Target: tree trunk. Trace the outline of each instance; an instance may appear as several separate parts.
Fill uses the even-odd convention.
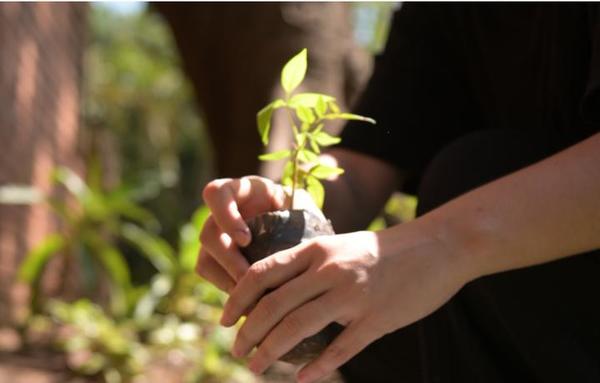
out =
[[[304,89],[335,95],[343,107],[356,98],[370,74],[371,64],[370,56],[355,45],[352,32],[350,6],[342,3],[327,3],[187,4],[155,3],[155,7],[164,15],[171,27],[183,59],[183,65],[192,81],[214,145],[218,176],[235,177],[260,172],[273,178],[278,177],[280,164],[266,164],[261,169],[257,157],[263,150],[256,128],[256,112],[279,94],[279,73],[284,63],[302,48],[307,47],[309,52],[309,69]],[[273,126],[272,141],[269,150],[288,146],[291,141],[291,132],[277,114]],[[339,124],[331,127],[332,131],[339,130]]]

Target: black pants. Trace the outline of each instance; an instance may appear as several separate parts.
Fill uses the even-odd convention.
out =
[[[423,320],[379,339],[340,369],[347,383],[378,382],[425,383],[514,382],[600,382],[600,252],[579,255],[542,265],[481,278],[468,284],[444,306]],[[449,145],[434,158],[423,175],[418,194],[419,202],[418,213],[422,214],[469,190],[552,155],[566,144],[546,134],[511,131],[479,131],[459,139]]]

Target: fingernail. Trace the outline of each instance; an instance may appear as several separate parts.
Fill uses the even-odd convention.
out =
[[[236,345],[234,344],[231,350],[231,355],[236,358],[238,358],[238,351]]]
[[[301,370],[301,371],[297,373],[296,378],[297,382],[300,383],[306,383],[310,381],[310,377],[305,370]]]
[[[229,302],[227,301],[226,300],[224,307],[223,305],[223,309],[220,320],[220,323],[222,326],[229,327],[231,326],[231,321],[230,317],[227,303]]]
[[[225,314],[223,314],[220,319],[220,325],[224,326],[225,327],[229,327],[229,320]]]
[[[239,229],[235,231],[234,235],[233,235],[235,240],[238,245],[243,247],[247,246],[250,242],[251,238],[251,236],[250,232],[248,228],[243,228],[245,229]]]
[[[254,374],[259,375],[261,374],[263,369],[261,367],[259,361],[255,360],[257,359],[253,359],[249,362],[248,367]]]
[[[240,346],[236,344],[233,347],[232,351],[232,355],[237,358],[240,358],[244,356],[245,355],[242,351]]]

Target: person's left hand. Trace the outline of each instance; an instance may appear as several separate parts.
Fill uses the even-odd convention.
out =
[[[259,374],[304,339],[315,334],[332,322],[347,326],[321,355],[301,369],[297,376],[300,382],[312,382],[329,374],[381,336],[417,321],[432,312],[443,304],[467,282],[465,273],[460,272],[454,255],[449,253],[447,246],[440,242],[427,225],[421,225],[418,220],[378,232],[360,232],[315,238],[293,248],[276,253],[252,265],[233,290],[225,306],[221,323],[226,326],[234,325],[245,312],[249,313],[237,336],[232,352],[235,357],[245,356],[257,345],[257,349],[249,363],[250,369]],[[263,296],[270,288],[274,290]]]

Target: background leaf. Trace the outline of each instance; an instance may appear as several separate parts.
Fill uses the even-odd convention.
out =
[[[126,313],[127,307],[127,296],[132,287],[129,268],[122,254],[115,248],[111,246],[107,246],[98,252],[98,257],[104,268],[107,272],[113,282],[110,287],[111,291],[110,299],[112,312],[122,315]]]
[[[76,174],[73,170],[65,167],[59,167],[53,171],[52,175],[52,179],[54,183],[60,184],[64,186],[67,190],[79,199],[82,199],[88,190],[87,186],[80,176]]]
[[[43,193],[36,187],[29,185],[8,184],[6,185],[0,186],[0,204],[11,204],[15,205],[22,204],[29,205],[41,202],[43,201],[44,197]]]
[[[50,258],[65,247],[65,240],[60,234],[53,234],[48,236],[38,245],[27,254],[25,259],[20,266],[18,273],[18,277],[20,280],[30,284],[37,280],[41,272]]]
[[[197,259],[201,245],[199,239],[200,233],[204,225],[210,214],[208,206],[204,205],[197,209],[193,215],[191,222],[183,226],[180,231],[179,244],[179,262],[180,266],[184,271],[193,272],[195,268]]]
[[[170,273],[174,271],[176,265],[176,261],[172,249],[168,243],[161,238],[153,235],[133,224],[124,224],[121,230],[121,235],[140,250],[142,255],[144,255],[152,264],[157,270],[163,273]]]

